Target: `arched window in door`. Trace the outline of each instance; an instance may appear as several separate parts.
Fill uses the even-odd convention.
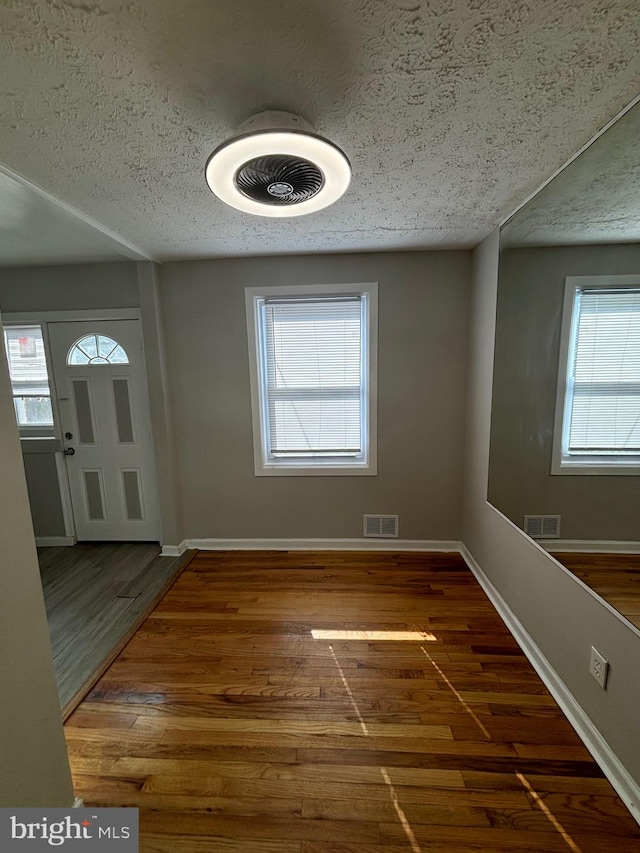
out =
[[[123,347],[110,337],[102,334],[91,334],[81,338],[73,344],[68,353],[66,362],[68,366],[111,364],[129,364],[129,359]]]

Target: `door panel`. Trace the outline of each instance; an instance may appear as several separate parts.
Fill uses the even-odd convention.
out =
[[[90,379],[73,379],[71,383],[73,390],[73,398],[76,429],[77,444],[86,445],[95,445],[95,427],[94,406],[91,399],[92,392]]]
[[[89,470],[91,469],[82,469],[82,473],[84,481],[85,513],[88,520],[95,521],[102,521],[106,520],[105,511],[105,506],[104,483],[101,469]]]
[[[117,432],[117,439],[119,444],[135,444],[133,414],[132,415],[129,381],[127,378],[112,378],[112,385]]]
[[[142,501],[140,474],[139,468],[130,470],[122,470],[122,484],[124,495],[124,502],[128,520],[140,520],[144,517]]]
[[[155,473],[146,380],[139,324],[136,320],[80,322],[50,323],[49,332],[54,373],[63,433],[72,435],[64,442],[68,454],[66,458],[77,538],[81,540],[157,541],[159,537]]]

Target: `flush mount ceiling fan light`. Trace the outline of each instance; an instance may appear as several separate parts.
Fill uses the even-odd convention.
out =
[[[238,135],[223,143],[212,153],[206,164],[205,174],[210,190],[221,200],[231,206],[248,213],[272,217],[291,217],[315,212],[332,204],[340,198],[349,186],[352,171],[348,159],[337,146],[315,133],[308,123],[299,117],[285,112],[271,111],[254,116],[242,125]]]

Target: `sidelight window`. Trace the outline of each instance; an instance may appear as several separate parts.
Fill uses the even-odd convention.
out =
[[[22,434],[52,435],[54,423],[49,382],[42,329],[39,325],[4,327],[4,339],[9,369],[13,399],[17,422]]]

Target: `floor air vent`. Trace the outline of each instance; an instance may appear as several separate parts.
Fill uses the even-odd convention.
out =
[[[398,515],[366,515],[364,517],[364,537],[398,537],[399,519]]]
[[[558,538],[560,534],[560,515],[524,515],[524,532],[533,538]]]

